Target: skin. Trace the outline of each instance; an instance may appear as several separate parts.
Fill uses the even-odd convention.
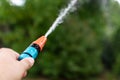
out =
[[[28,70],[32,67],[34,63],[34,59],[30,58],[26,58],[20,61],[17,60],[19,56],[20,55],[16,52],[8,48],[0,48],[0,80],[22,80],[27,74],[27,70]]]

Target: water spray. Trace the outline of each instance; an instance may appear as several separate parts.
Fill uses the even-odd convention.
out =
[[[64,19],[69,13],[72,9],[73,8],[74,8],[76,3],[77,3],[78,0],[70,0],[72,1],[68,4],[67,8],[63,9],[62,10],[59,15],[58,17],[50,28],[45,35],[46,36],[43,36],[39,38],[35,41],[28,47],[27,46],[27,50],[26,48],[25,51],[20,55],[18,59],[19,61],[23,59],[29,57],[33,57],[31,58],[36,59],[38,55],[42,50],[47,40],[48,35],[49,35],[55,30],[58,25],[62,23]]]
[[[71,0],[71,2],[69,3],[67,8],[61,10],[61,11],[58,17],[50,28],[45,35],[45,37],[46,37],[53,32],[58,25],[62,23],[64,19],[67,15],[67,13],[68,15],[70,11],[74,8],[75,8],[75,4],[77,3],[77,0]]]

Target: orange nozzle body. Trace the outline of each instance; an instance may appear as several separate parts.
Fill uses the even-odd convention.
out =
[[[44,36],[43,36],[39,38],[32,43],[35,44],[39,45],[40,49],[41,52],[47,40],[48,39]]]

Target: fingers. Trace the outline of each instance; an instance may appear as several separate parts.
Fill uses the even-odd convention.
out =
[[[34,59],[32,58],[26,58],[22,60],[21,59],[20,64],[25,71],[26,71],[32,67],[34,63]]]
[[[6,56],[10,56],[16,59],[19,57],[19,54],[11,49],[7,48],[2,48],[1,47],[0,52],[1,57],[2,55]]]

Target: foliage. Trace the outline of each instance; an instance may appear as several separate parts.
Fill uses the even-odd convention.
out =
[[[62,78],[71,79],[76,79],[76,80],[81,78],[86,79],[90,79],[93,77],[97,77],[101,74],[104,69],[103,68],[101,57],[102,54],[106,45],[103,44],[103,40],[106,39],[106,34],[105,32],[106,26],[107,28],[104,13],[101,9],[101,4],[99,4],[100,0],[87,0],[83,1],[79,0],[80,4],[81,2],[79,9],[75,12],[70,14],[67,18],[64,23],[59,26],[48,38],[48,40],[44,49],[39,56],[36,61],[35,65],[30,71],[29,77],[30,76],[36,76],[34,77],[45,76],[54,79]],[[44,35],[54,21],[57,16],[58,16],[60,9],[66,5],[68,1],[62,0],[53,0],[26,0],[26,4],[25,5],[20,7],[16,6],[13,6],[8,3],[7,0],[1,0],[0,13],[0,34],[1,40],[0,38],[1,44],[2,46],[9,47],[15,50],[20,53],[34,40],[38,38],[40,36]],[[119,42],[119,27],[115,30],[115,31],[113,35],[110,36],[112,37],[106,40],[114,43],[111,45],[115,47],[114,52],[115,53],[119,53],[119,46],[117,46]],[[115,14],[118,12],[116,12],[110,17],[115,25],[113,26],[119,26],[119,22],[119,18],[116,17],[120,16]],[[117,71],[119,68],[119,56],[117,56],[116,60],[116,64],[114,67],[118,69],[112,70]],[[118,7],[114,11],[118,11],[120,7],[116,4],[111,4],[111,9],[115,7]]]

